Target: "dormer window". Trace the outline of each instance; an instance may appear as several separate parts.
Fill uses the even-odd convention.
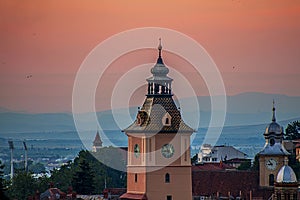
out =
[[[162,122],[163,126],[171,126],[171,117],[169,113],[166,113],[162,119]]]
[[[142,111],[139,111],[137,115],[136,124],[142,126],[143,124],[147,119],[147,113],[145,111],[141,110]]]
[[[137,125],[141,125],[142,124],[142,120],[140,115],[138,113],[137,118],[137,123],[136,121]]]

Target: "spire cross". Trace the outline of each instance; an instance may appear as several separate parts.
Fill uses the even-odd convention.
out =
[[[272,121],[275,122],[276,122],[275,111],[275,102],[273,98],[273,106],[272,110],[273,112]]]

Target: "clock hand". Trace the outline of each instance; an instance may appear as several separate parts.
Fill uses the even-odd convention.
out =
[[[267,165],[272,166],[273,166],[273,163],[270,161],[269,160]]]

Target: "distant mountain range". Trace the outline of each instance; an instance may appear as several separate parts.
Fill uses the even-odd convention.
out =
[[[284,121],[282,125],[285,127],[287,123],[297,120],[300,120],[300,96],[290,96],[273,94],[255,93],[244,93],[237,95],[227,97],[227,111],[225,123],[225,126],[237,126],[246,125],[265,124],[271,122],[272,110],[272,101],[275,100],[277,121]],[[21,112],[14,112],[4,108],[0,108],[0,138],[2,133],[27,132],[64,131],[74,131],[75,127],[72,114],[68,113],[48,113],[36,114]],[[198,100],[200,108],[200,127],[207,127],[209,123],[211,114],[210,105],[210,97],[206,96],[199,96]],[[99,112],[97,114],[99,122],[103,130],[118,130],[126,127],[119,127],[114,120],[111,110]],[[177,105],[179,106],[184,107],[184,120],[188,123],[194,121],[195,109],[187,105],[190,105],[191,98],[181,99],[182,105]],[[116,111],[121,119],[123,117],[126,119],[124,124],[130,124],[133,120],[137,112],[137,107],[133,107],[129,109],[131,116],[129,120],[125,109],[120,109]],[[90,130],[94,130],[96,128],[91,127]]]

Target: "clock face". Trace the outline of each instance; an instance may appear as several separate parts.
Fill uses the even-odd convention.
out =
[[[275,170],[277,166],[277,161],[275,159],[271,158],[265,161],[267,162],[265,163],[266,167],[270,170]]]
[[[174,154],[174,150],[175,152],[173,145],[171,144],[166,144],[162,146],[161,151],[162,155],[166,158],[171,158]]]
[[[136,158],[138,158],[140,154],[140,149],[138,144],[135,144],[134,149],[134,154]]]

